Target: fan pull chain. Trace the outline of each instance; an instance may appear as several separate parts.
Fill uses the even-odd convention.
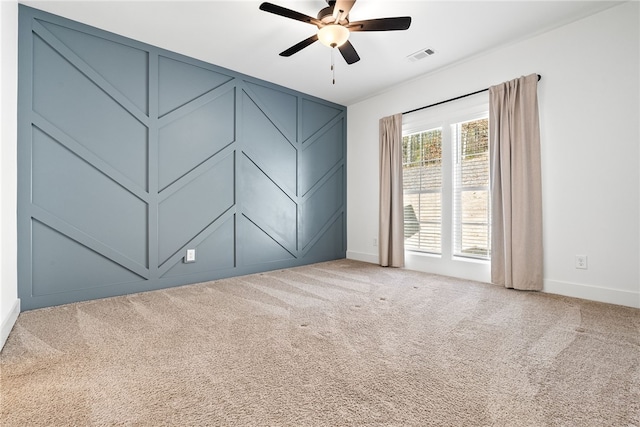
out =
[[[332,78],[332,82],[334,86],[335,84],[335,68],[334,57],[334,53],[335,47],[331,49],[331,64]]]

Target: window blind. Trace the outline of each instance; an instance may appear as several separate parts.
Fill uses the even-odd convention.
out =
[[[403,175],[405,218],[405,249],[422,251],[441,254],[442,192],[442,132],[440,128],[427,130],[403,136]]]
[[[475,120],[458,123],[452,125],[454,161],[453,209],[454,213],[453,230],[453,254],[459,256],[486,259],[490,258],[490,235],[489,158],[488,117]]]

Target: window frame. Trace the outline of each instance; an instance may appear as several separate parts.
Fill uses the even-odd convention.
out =
[[[453,216],[452,243],[452,256],[456,257],[490,261],[491,257],[491,211],[490,186],[491,172],[489,168],[488,172],[489,174],[486,186],[473,186],[461,187],[459,191],[456,186],[460,178],[460,174],[461,170],[458,166],[461,154],[464,149],[461,142],[458,128],[465,123],[483,120],[489,120],[489,115],[487,110],[486,113],[474,115],[470,119],[451,123],[451,143],[453,151],[452,165],[453,179],[452,200],[453,204],[452,211]],[[462,201],[461,199],[463,191],[487,191],[488,214],[487,221],[487,243],[488,253],[486,256],[467,253],[462,253],[458,251],[458,244],[463,242],[457,240],[462,236],[464,224],[461,212],[457,211],[461,208]],[[490,162],[490,151],[488,146],[487,151],[488,158],[487,161]]]
[[[429,250],[428,248],[408,249],[406,250],[417,252],[434,255],[438,256],[442,254],[442,210],[441,210],[439,222],[433,221],[420,221],[420,210],[418,214],[418,224],[440,224],[440,252]],[[416,194],[420,195],[425,194],[440,194],[440,203],[442,207],[442,196],[443,192],[442,185],[442,176],[440,177],[441,185],[438,190],[431,189],[406,192],[403,187],[403,205],[407,206],[404,201],[404,194]],[[441,134],[441,148],[442,146],[442,127],[435,127],[434,128],[424,129],[418,132],[403,134],[402,138],[409,137],[413,135],[426,133],[438,130]],[[443,159],[441,155],[440,159],[441,167],[441,176],[442,174],[442,167]],[[424,158],[421,158],[420,162],[424,163]],[[404,173],[404,162],[403,164],[403,175]]]
[[[460,100],[419,111],[403,116],[403,122],[402,137],[436,128],[442,128],[442,165],[441,228],[441,253],[437,254],[425,251],[409,249],[405,250],[405,255],[423,257],[435,260],[450,261],[462,261],[470,263],[490,264],[490,258],[481,258],[456,255],[454,249],[454,158],[452,125],[484,118],[488,118],[489,105],[486,94],[476,95]]]

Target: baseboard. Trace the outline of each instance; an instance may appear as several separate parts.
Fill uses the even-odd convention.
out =
[[[0,351],[1,351],[12,329],[16,322],[20,312],[20,299],[15,299],[13,306],[4,320],[3,318],[0,328]]]
[[[625,306],[636,308],[640,308],[640,292],[636,292],[575,283],[550,280],[544,280],[543,292],[588,300],[601,302]],[[345,256],[349,259],[378,264],[378,256],[374,254],[351,251],[347,251]]]
[[[636,308],[640,308],[640,292],[634,292],[588,285],[567,282],[548,280],[544,280],[543,292],[607,303],[631,307]]]
[[[369,263],[378,264],[379,260],[378,255],[358,252],[348,250],[346,253],[346,258],[349,259],[359,261],[367,262]]]

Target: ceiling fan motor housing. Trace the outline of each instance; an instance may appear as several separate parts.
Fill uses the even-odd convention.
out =
[[[321,21],[325,24],[329,24],[336,23],[333,15],[335,3],[335,0],[326,0],[329,6],[320,10],[317,15],[317,19]],[[349,23],[349,21],[346,17],[337,23],[341,25],[345,25]]]

